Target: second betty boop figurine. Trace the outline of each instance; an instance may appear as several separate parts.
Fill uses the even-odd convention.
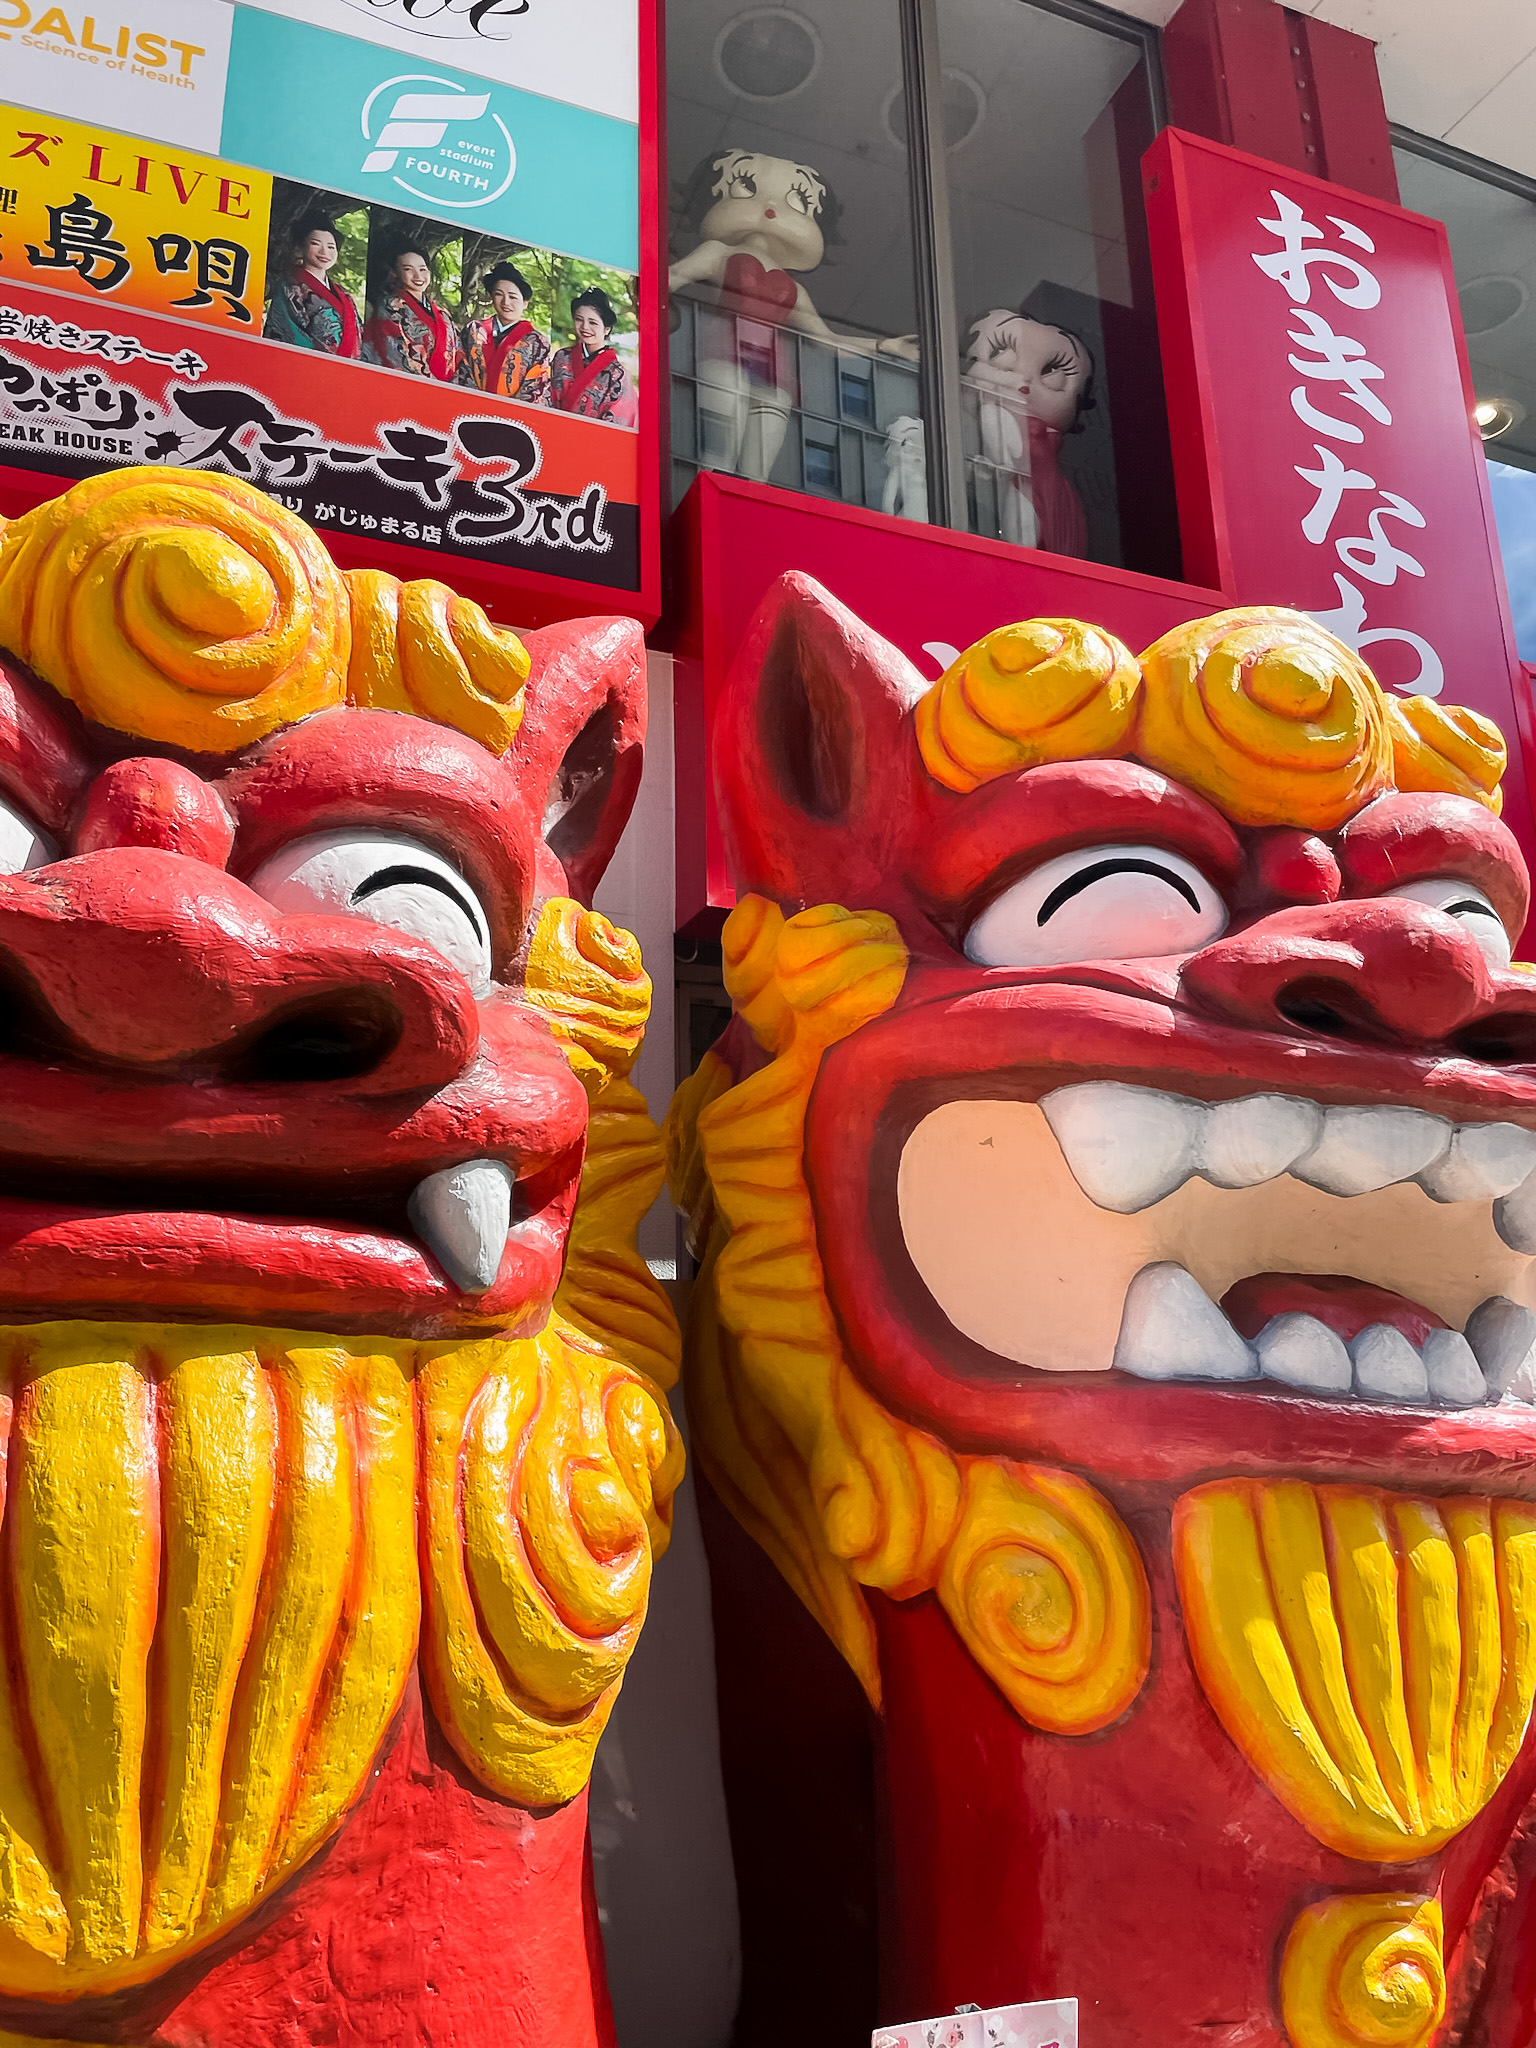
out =
[[[1080,430],[1086,413],[1093,408],[1094,359],[1083,340],[1071,331],[1020,313],[995,308],[982,316],[973,327],[962,368],[963,382],[976,397],[981,457],[996,473],[999,535],[1005,540],[1079,558],[1087,554],[1086,516],[1075,488],[1059,469],[1058,457],[1064,435]]]

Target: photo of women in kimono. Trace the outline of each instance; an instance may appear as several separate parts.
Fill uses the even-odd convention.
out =
[[[595,286],[583,291],[572,301],[571,318],[576,339],[571,346],[556,351],[550,367],[551,404],[565,412],[624,425],[635,424],[636,400],[633,384],[610,339],[617,317],[609,294]]]
[[[351,295],[331,279],[346,242],[333,218],[318,210],[303,214],[292,229],[289,274],[275,284],[262,330],[267,338],[352,360],[359,360],[362,353],[359,317]]]
[[[551,344],[526,316],[526,307],[533,294],[527,279],[511,262],[497,262],[481,282],[491,301],[491,314],[470,321],[462,330],[463,367],[460,381],[480,391],[539,405],[547,402]]]
[[[437,300],[430,261],[423,251],[407,243],[395,250],[363,335],[363,356],[368,361],[447,384],[459,382],[463,358],[458,332],[448,313]]]

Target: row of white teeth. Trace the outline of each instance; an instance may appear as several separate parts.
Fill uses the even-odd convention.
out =
[[[1419,1348],[1391,1324],[1365,1327],[1348,1345],[1318,1317],[1291,1311],[1271,1318],[1252,1343],[1244,1339],[1186,1269],[1169,1261],[1142,1267],[1128,1288],[1114,1359],[1115,1368],[1142,1379],[1234,1382],[1264,1378],[1310,1393],[1350,1395],[1368,1401],[1466,1408],[1506,1399],[1536,1402],[1536,1315],[1504,1296],[1489,1297],[1468,1318],[1465,1334],[1446,1327],[1429,1331]]]
[[[419,1183],[408,1202],[408,1213],[413,1227],[449,1277],[466,1294],[484,1293],[496,1279],[512,1225],[513,1171],[502,1161],[479,1159],[436,1172]]]
[[[1252,1187],[1286,1174],[1334,1196],[1354,1197],[1402,1183],[1416,1184],[1437,1203],[1494,1202],[1494,1225],[1505,1244],[1520,1253],[1536,1253],[1536,1132],[1508,1123],[1455,1124],[1432,1113],[1400,1107],[1324,1107],[1304,1098],[1265,1093],[1212,1103],[1113,1081],[1065,1086],[1042,1098],[1040,1106],[1075,1178],[1096,1207],[1132,1215],[1158,1202],[1196,1175],[1225,1190]]]
[[[1197,1175],[1226,1190],[1255,1186],[1286,1174],[1333,1196],[1352,1197],[1411,1182],[1439,1203],[1492,1202],[1494,1226],[1507,1246],[1524,1254],[1536,1253],[1536,1133],[1509,1123],[1458,1124],[1424,1111],[1391,1107],[1323,1107],[1306,1099],[1269,1092],[1213,1103],[1111,1081],[1064,1086],[1040,1103],[1074,1178],[1097,1207],[1127,1215],[1146,1209]],[[1114,1364],[1139,1378],[1238,1381],[1262,1377],[1312,1392],[1350,1394],[1369,1400],[1467,1407],[1508,1398],[1536,1402],[1536,1315],[1506,1297],[1489,1297],[1469,1316],[1465,1331],[1431,1330],[1419,1348],[1391,1324],[1372,1324],[1347,1344],[1319,1318],[1295,1311],[1275,1316],[1249,1343],[1183,1266],[1159,1261],[1140,1270],[1128,1288]]]

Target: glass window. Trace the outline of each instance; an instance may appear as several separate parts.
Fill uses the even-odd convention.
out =
[[[1466,169],[1401,146],[1395,154],[1402,205],[1446,223],[1480,424],[1489,461],[1492,494],[1520,652],[1524,661],[1536,663],[1536,302],[1536,201]]]
[[[896,0],[801,0],[797,6],[741,6],[738,0],[668,0],[669,140],[671,180],[672,443],[675,493],[680,496],[700,468],[710,468],[916,518],[927,517],[922,416],[916,364],[916,304],[907,160],[887,115],[901,99],[901,39]]]
[[[1536,667],[1536,469],[1521,468],[1496,460],[1489,461],[1491,491],[1512,611],[1519,655],[1523,661]]]
[[[1178,574],[1171,482],[1156,337],[1139,198],[1139,161],[1154,132],[1144,44],[1020,0],[938,0],[955,304],[963,356],[961,394],[969,525],[974,532],[1155,573]]]

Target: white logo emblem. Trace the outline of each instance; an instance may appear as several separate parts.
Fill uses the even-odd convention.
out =
[[[361,115],[362,136],[371,146],[360,169],[365,173],[392,174],[394,182],[411,195],[441,208],[464,209],[490,204],[508,189],[516,170],[516,150],[506,124],[490,108],[490,93],[470,93],[450,80],[427,74],[407,74],[384,81],[366,98]],[[379,101],[392,94],[376,133],[373,126]]]

